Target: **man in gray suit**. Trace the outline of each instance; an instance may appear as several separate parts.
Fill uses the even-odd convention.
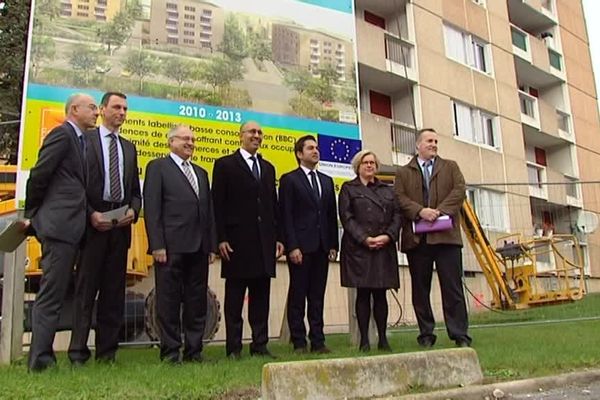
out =
[[[160,332],[160,359],[166,362],[180,363],[181,325],[185,336],[182,361],[201,362],[207,307],[208,265],[214,261],[217,245],[212,201],[206,170],[191,162],[195,139],[193,132],[186,126],[175,126],[167,134],[170,153],[167,157],[155,159],[147,165],[143,191],[146,229],[150,252],[154,258],[157,310]]]
[[[28,367],[30,371],[41,371],[56,364],[56,359],[52,347],[62,305],[68,287],[76,257],[84,234],[86,223],[86,196],[85,192],[86,172],[84,155],[86,146],[84,131],[94,128],[99,111],[95,101],[91,96],[83,94],[74,94],[68,98],[65,108],[67,119],[63,124],[55,128],[47,135],[39,152],[37,163],[31,170],[26,187],[25,214],[42,246],[41,268],[43,272],[38,293],[33,306],[32,319],[32,338],[30,347]]]

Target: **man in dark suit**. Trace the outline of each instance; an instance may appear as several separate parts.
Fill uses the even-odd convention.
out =
[[[283,254],[283,244],[278,240],[278,211],[275,181],[275,170],[272,164],[262,158],[257,152],[262,142],[263,133],[259,124],[253,120],[240,125],[241,148],[230,155],[222,157],[216,161],[213,170],[212,191],[220,254],[222,258],[222,277],[226,279],[224,309],[226,328],[226,354],[234,360],[241,357],[243,320],[241,315],[246,289],[249,293],[248,308],[248,316],[252,332],[251,355],[261,355],[273,357],[267,348],[270,286],[270,279],[275,276],[276,259]]]
[[[136,149],[133,143],[119,136],[119,129],[125,120],[127,109],[126,95],[116,92],[108,92],[102,97],[100,111],[103,121],[101,127],[87,133],[88,144],[86,158],[88,166],[87,202],[88,227],[84,246],[76,269],[73,325],[68,357],[74,365],[84,364],[92,355],[87,345],[96,295],[98,295],[97,303],[95,337],[96,359],[100,361],[112,362],[115,358],[124,312],[127,255],[131,239],[131,224],[137,219],[141,206],[141,193],[138,174]],[[102,213],[118,209],[124,206],[128,207],[124,215],[108,220]]]
[[[170,154],[166,157],[153,160],[147,166],[144,184],[144,217],[150,252],[154,259],[157,311],[160,330],[160,358],[165,362],[180,363],[181,333],[181,314],[185,338],[183,354],[183,361],[202,362],[203,337],[207,310],[208,265],[214,261],[217,245],[212,200],[206,171],[191,161],[195,140],[193,132],[186,126],[176,126],[167,133]]]
[[[468,318],[462,283],[462,242],[460,230],[460,211],[466,195],[464,178],[456,162],[438,157],[438,135],[433,129],[424,129],[419,131],[417,138],[417,155],[406,165],[398,169],[395,181],[395,191],[405,218],[403,222],[401,248],[407,255],[412,286],[412,300],[420,331],[417,341],[423,347],[432,347],[437,339],[434,333],[435,322],[430,302],[430,295],[433,267],[435,263],[441,290],[444,318],[449,337],[460,347],[470,346],[471,339],[468,333]],[[453,227],[449,230],[416,235],[412,228],[412,222],[421,219],[432,222],[441,215],[449,215],[453,221]]]
[[[42,246],[42,254],[40,265],[43,272],[32,313],[32,334],[28,366],[30,371],[40,371],[57,363],[52,347],[63,301],[66,295],[74,263],[85,231],[86,221],[86,203],[85,188],[86,176],[84,156],[85,140],[83,132],[94,127],[99,113],[94,98],[84,94],[76,94],[69,97],[65,107],[67,121],[55,128],[47,135],[39,152],[37,163],[32,169],[26,186],[25,217],[29,219],[25,225],[30,224]]]
[[[328,262],[336,260],[338,247],[337,212],[333,180],[328,176],[316,170],[320,157],[318,145],[314,136],[306,135],[297,140],[294,151],[299,164],[298,168],[282,176],[280,181],[279,196],[282,223],[290,277],[287,305],[287,316],[294,352],[305,353],[307,349],[306,330],[304,322],[305,314],[305,304],[308,304],[309,335],[312,352],[323,353],[331,352],[325,345],[323,316],[324,298],[328,272]]]

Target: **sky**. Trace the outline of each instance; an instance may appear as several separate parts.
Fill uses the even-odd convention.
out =
[[[589,38],[592,61],[595,77],[597,94],[600,91],[600,25],[598,22],[598,17],[600,17],[600,0],[583,0],[583,5],[587,24],[588,38]]]

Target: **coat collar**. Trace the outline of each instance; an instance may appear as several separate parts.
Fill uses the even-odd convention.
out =
[[[439,155],[435,157],[435,160],[433,164],[433,170],[430,179],[430,181],[436,176],[443,167],[445,160],[441,157]],[[420,165],[418,161],[418,156],[416,155],[408,162],[407,166],[415,169],[421,173],[421,169]]]
[[[237,149],[233,156],[237,159],[238,164],[252,179],[256,181],[256,180],[249,167],[240,150],[241,149]],[[264,175],[265,169],[262,160],[262,156],[258,153],[256,153],[256,157],[260,167],[260,178],[262,182]]]
[[[383,204],[381,199],[370,187],[366,186],[361,182],[358,176],[352,180],[347,183],[353,186],[360,194],[369,199],[379,206],[379,207],[384,208],[384,204]],[[376,188],[379,188],[386,185],[382,182],[376,178],[373,184]]]

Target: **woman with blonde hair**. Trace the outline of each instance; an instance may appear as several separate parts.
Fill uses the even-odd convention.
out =
[[[386,335],[388,309],[386,290],[399,288],[399,276],[396,244],[398,240],[401,221],[401,217],[392,187],[378,180],[376,176],[379,166],[379,160],[371,150],[362,150],[355,155],[352,161],[352,166],[357,177],[343,184],[339,197],[339,215],[344,230],[342,238],[340,259],[341,267],[341,286],[357,288],[355,308],[360,334],[360,351],[370,351],[368,329],[371,312],[371,297],[373,300],[373,315],[377,326],[379,341],[378,346],[380,350],[391,351]]]

